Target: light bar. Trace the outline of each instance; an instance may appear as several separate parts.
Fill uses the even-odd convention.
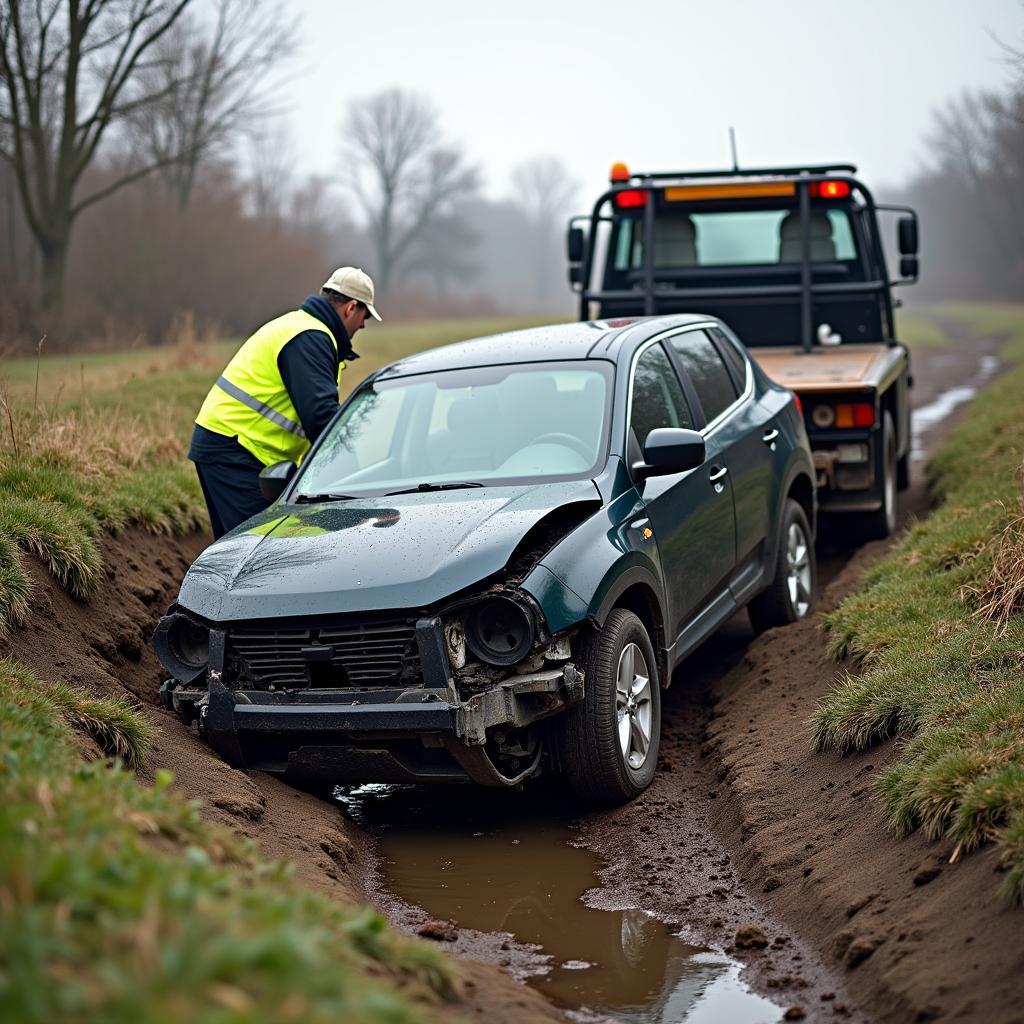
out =
[[[796,184],[792,182],[762,182],[756,183],[675,186],[666,188],[663,193],[666,201],[673,202],[699,201],[717,199],[735,199],[773,197],[793,197],[796,193]]]

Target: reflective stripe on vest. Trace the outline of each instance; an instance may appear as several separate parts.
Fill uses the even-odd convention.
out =
[[[299,421],[299,417],[282,378],[277,362],[281,349],[300,333],[312,330],[326,334],[337,352],[337,341],[327,326],[311,314],[301,309],[292,311],[265,324],[244,342],[209,391],[196,418],[196,424],[223,436],[237,438],[238,443],[266,466],[281,461],[299,462],[309,449],[310,443]],[[339,360],[338,372],[345,365]]]
[[[236,386],[221,375],[216,382],[217,386],[231,396],[272,422],[298,437],[305,438],[306,434],[301,426]]]

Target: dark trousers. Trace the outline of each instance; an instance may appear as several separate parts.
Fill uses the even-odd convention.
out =
[[[252,516],[268,507],[270,503],[262,494],[259,487],[259,472],[262,467],[254,458],[252,466],[215,462],[197,462],[196,467],[209,514],[215,540],[219,538]]]

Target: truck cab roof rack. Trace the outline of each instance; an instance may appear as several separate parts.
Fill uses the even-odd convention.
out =
[[[645,180],[656,180],[686,178],[716,178],[766,176],[794,176],[805,174],[856,173],[856,165],[831,163],[818,165],[801,165],[782,167],[742,168],[732,168],[717,170],[689,170],[646,172],[634,172],[630,174],[630,181]]]

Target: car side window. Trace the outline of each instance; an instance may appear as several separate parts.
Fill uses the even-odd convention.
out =
[[[650,431],[657,428],[669,427],[693,429],[694,419],[674,369],[660,344],[655,344],[646,350],[637,360],[633,383],[630,424],[638,442],[642,446]]]
[[[747,372],[747,364],[745,358],[731,338],[719,329],[712,329],[710,332],[718,343],[718,348],[735,370],[735,379],[740,382],[739,388],[743,388]]]
[[[691,330],[672,337],[670,343],[689,375],[702,406],[706,421],[710,423],[738,398],[738,394],[731,377],[718,351],[706,333],[701,330]]]

